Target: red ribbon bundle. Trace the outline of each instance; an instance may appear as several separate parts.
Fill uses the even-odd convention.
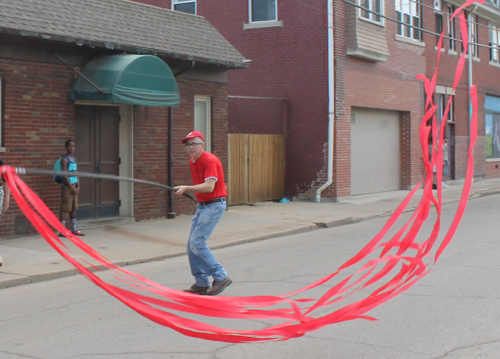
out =
[[[355,319],[376,320],[364,314],[409,288],[427,273],[446,247],[456,231],[466,206],[473,178],[473,149],[477,134],[477,96],[475,86],[470,89],[473,112],[471,127],[468,165],[462,196],[452,223],[440,244],[436,243],[440,231],[442,195],[440,187],[435,198],[432,189],[432,168],[436,165],[437,183],[441,183],[443,161],[442,146],[435,146],[443,141],[445,120],[438,129],[435,113],[437,107],[432,100],[436,84],[437,67],[431,80],[419,75],[424,82],[426,97],[426,111],[420,126],[420,139],[426,171],[426,176],[409,194],[398,207],[378,234],[358,253],[335,272],[297,291],[280,296],[216,297],[199,296],[164,287],[148,279],[113,264],[78,238],[65,230],[56,217],[33,191],[21,180],[12,167],[4,166],[2,171],[14,197],[20,208],[37,230],[50,245],[90,280],[140,314],[157,323],[171,328],[185,335],[209,340],[229,342],[252,342],[285,340],[298,337],[329,324]],[[279,320],[281,323],[257,330],[241,330],[225,329],[181,316],[171,311],[208,317],[235,319]],[[422,183],[424,187],[423,196],[410,220],[385,243],[380,243],[398,219]],[[69,249],[52,228],[67,234],[70,242],[99,264],[81,263],[69,254]],[[427,239],[420,242],[416,239],[434,204],[437,216],[431,233]],[[464,49],[468,49],[467,25],[462,9],[477,1],[470,0],[456,10],[451,19],[459,16]],[[318,298],[296,298],[321,285],[330,286],[326,293]],[[104,281],[98,274],[103,272],[102,266],[128,289]],[[341,306],[348,298],[362,297],[321,316],[313,317],[313,312],[328,307]],[[465,52],[459,59],[453,89],[458,85],[465,64]],[[338,283],[332,286],[329,282],[340,274],[348,271],[352,273]],[[427,142],[432,129],[434,144],[430,155]],[[443,33],[437,48],[438,64],[441,54]],[[443,118],[447,118],[450,103],[448,102]],[[370,255],[377,256],[361,264]],[[434,126],[426,125],[430,119]],[[374,287],[369,294],[362,294]],[[357,269],[353,268],[356,264],[361,266]],[[381,253],[375,253],[378,247]]]

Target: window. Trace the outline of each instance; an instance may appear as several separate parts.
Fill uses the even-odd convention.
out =
[[[456,38],[455,25],[455,19],[454,19],[450,21],[451,17],[455,10],[454,6],[448,5],[447,8],[448,19],[447,26],[447,35],[450,39],[449,40],[449,50],[454,51],[456,51],[456,43],[455,36]]]
[[[454,122],[454,96],[450,95],[440,94],[436,94],[436,106],[438,107],[436,111],[436,119],[438,126],[440,126],[443,119],[444,113],[448,104],[449,99],[450,101],[450,106],[446,120],[448,122]],[[451,92],[451,88],[446,88],[448,89],[450,93]]]
[[[374,12],[365,11],[367,10],[360,9],[360,17],[366,19],[376,22],[380,23],[382,22],[382,18],[378,14],[382,14],[382,0],[360,0],[360,4],[362,7],[372,11]]]
[[[172,0],[172,9],[178,11],[194,14],[196,14],[196,0]]]
[[[443,30],[443,14],[441,13],[435,13],[435,31],[437,35],[436,36],[436,45],[438,44],[440,37],[441,34]]]
[[[205,150],[211,153],[211,98],[207,96],[200,96],[196,95],[194,101],[194,130],[201,132],[205,138]]]
[[[421,27],[421,15],[420,5],[417,1],[407,0],[395,0],[395,7],[397,14],[397,19],[405,24],[398,23],[398,29],[397,34],[404,37],[417,40],[421,40],[421,31],[419,30]]]
[[[500,158],[500,114],[490,112],[485,114],[485,130],[486,152],[486,158]]]
[[[469,14],[468,18],[470,23],[470,28],[469,41],[471,44],[471,49],[470,51],[473,57],[479,57],[479,50],[477,45],[478,43],[478,28],[479,28],[477,15],[475,15]],[[463,48],[463,43],[462,46]]]
[[[249,6],[250,22],[269,21],[277,21],[277,0],[249,0]]]
[[[491,45],[490,52],[490,61],[497,64],[500,64],[499,56],[500,28],[496,26],[492,25],[490,25],[490,47]]]

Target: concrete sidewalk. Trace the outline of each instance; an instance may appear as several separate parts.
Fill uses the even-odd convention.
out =
[[[296,202],[284,203],[264,202],[249,206],[230,206],[208,242],[212,249],[324,228],[338,226],[378,217],[389,216],[410,191],[396,191],[366,195],[355,196],[337,203],[324,202],[320,203],[306,202]],[[80,222],[80,226],[87,235],[81,238],[89,245],[110,260],[121,266],[157,260],[185,254],[186,239],[190,226],[191,216],[184,215],[173,219],[163,219],[129,223],[125,220],[119,223],[105,222],[98,228],[85,228],[85,222]],[[33,235],[0,241],[0,251],[4,263],[0,270],[0,288],[4,288],[58,278],[74,274],[78,272],[49,246],[40,235]],[[477,181],[473,183],[470,199],[474,199],[485,195],[500,194],[500,179]],[[443,190],[443,203],[457,202],[461,196],[463,181],[457,181]],[[412,211],[417,205],[423,191],[419,189],[406,211]]]

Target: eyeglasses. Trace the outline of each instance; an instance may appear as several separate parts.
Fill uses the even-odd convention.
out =
[[[188,148],[196,146],[204,144],[202,143],[198,143],[192,142],[194,143],[187,143],[183,145],[185,146],[183,147]]]

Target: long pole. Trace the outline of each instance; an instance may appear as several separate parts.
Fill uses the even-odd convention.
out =
[[[150,185],[166,189],[175,192],[176,190],[170,186],[150,181],[138,179],[133,178],[110,175],[91,173],[75,171],[67,172],[69,171],[58,171],[28,168],[16,167],[16,173],[22,175],[27,175],[34,174],[56,176],[69,176],[86,177],[104,179],[120,181],[124,181]],[[197,203],[197,200],[188,194],[185,193],[182,195]]]

